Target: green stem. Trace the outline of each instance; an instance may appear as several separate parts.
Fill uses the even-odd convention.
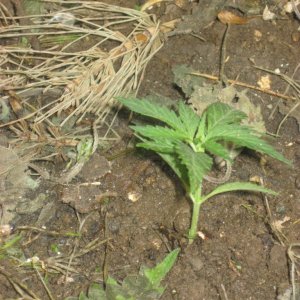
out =
[[[192,244],[194,239],[196,238],[197,232],[198,223],[200,208],[202,203],[199,201],[193,201],[193,205],[192,218],[191,224],[188,235],[189,243],[190,244]]]

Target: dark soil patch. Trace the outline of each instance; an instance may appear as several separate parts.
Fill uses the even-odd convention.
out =
[[[162,299],[194,300],[207,299],[240,299],[273,300],[291,287],[289,274],[290,266],[286,250],[291,243],[300,243],[300,179],[299,175],[300,159],[300,140],[298,123],[292,118],[288,118],[281,128],[279,137],[271,141],[275,147],[294,163],[293,169],[269,158],[262,164],[259,156],[248,152],[242,153],[234,163],[232,180],[245,181],[254,176],[260,176],[268,188],[278,191],[280,195],[267,198],[274,221],[287,220],[282,226],[282,239],[286,245],[281,245],[270,226],[264,196],[257,194],[240,192],[221,195],[204,204],[200,216],[199,228],[206,236],[206,240],[198,239],[187,248],[185,237],[190,221],[190,204],[178,180],[166,165],[154,154],[142,151],[126,151],[131,141],[131,134],[127,126],[126,111],[115,124],[115,128],[124,139],[104,153],[98,152],[90,168],[77,177],[78,182],[100,181],[102,185],[82,187],[80,194],[80,209],[73,203],[79,212],[76,217],[74,208],[62,202],[62,198],[71,191],[62,191],[61,187],[48,182],[43,183],[37,194],[44,193],[53,213],[44,224],[39,223],[39,213],[19,215],[15,226],[45,226],[47,231],[70,233],[78,232],[79,221],[83,224],[80,238],[62,236],[26,231],[23,248],[26,258],[36,256],[45,263],[45,268],[39,271],[47,276],[48,285],[55,300],[84,292],[92,282],[103,282],[103,267],[113,277],[121,281],[127,274],[136,274],[141,265],[154,266],[166,256],[168,248],[183,247],[180,256],[164,283],[167,287]],[[253,85],[266,73],[253,68],[251,59],[259,66],[273,70],[279,68],[281,72],[290,76],[299,62],[299,41],[293,41],[292,36],[299,26],[299,21],[289,15],[273,22],[256,18],[244,25],[231,27],[227,38],[225,74],[229,78]],[[191,35],[177,35],[169,38],[162,49],[149,63],[140,92],[140,96],[156,93],[175,99],[182,98],[183,94],[174,86],[172,67],[179,64],[185,64],[202,73],[219,74],[220,51],[225,26],[216,20],[203,17],[206,23],[198,19],[194,19],[205,42]],[[269,116],[279,99],[250,89],[248,95],[254,103],[261,105],[265,122],[268,132],[274,133],[283,117],[276,109],[273,119]],[[18,268],[18,272],[1,260],[1,270],[9,271],[12,277],[25,284],[42,299],[47,299],[47,294],[34,270]],[[77,272],[69,271],[67,278],[70,282],[64,284],[65,276],[53,273],[60,262],[60,267],[68,265],[69,255],[75,244],[77,253],[97,238],[109,241],[78,257],[74,257],[71,267]],[[175,15],[188,16],[192,21],[191,10],[200,5],[204,17],[211,1],[200,1],[199,5],[191,2],[182,9],[173,9],[163,16],[163,11],[158,12],[165,20]],[[15,299],[17,294],[4,276],[0,274],[0,299]],[[279,77],[271,76],[273,90],[283,93],[287,85]],[[111,172],[104,172],[103,154],[111,163]],[[133,7],[137,1],[116,1],[117,4]],[[55,245],[63,257],[59,262],[54,259],[60,256],[53,250]],[[263,34],[259,41],[255,41],[255,30]],[[214,187],[208,183],[203,187],[208,190]],[[75,193],[72,197],[76,198],[79,194]],[[27,195],[33,199],[36,195]],[[299,71],[294,79],[299,78]]]

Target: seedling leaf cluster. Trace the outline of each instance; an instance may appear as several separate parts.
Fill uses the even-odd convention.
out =
[[[70,297],[64,300],[155,300],[160,298],[165,289],[161,284],[161,282],[174,265],[180,250],[179,249],[175,249],[166,256],[159,264],[152,268],[141,267],[139,275],[130,275],[125,278],[121,284],[111,277],[108,277],[105,290],[100,284],[92,284],[89,288],[87,297],[82,291],[78,298],[76,297]]]
[[[217,102],[208,106],[206,110],[202,113],[201,117],[189,106],[180,101],[176,112],[168,108],[146,100],[141,100],[134,98],[119,98],[120,102],[134,112],[159,121],[158,125],[137,125],[131,126],[135,134],[141,141],[136,145],[146,149],[154,151],[160,155],[169,165],[181,180],[189,196],[193,203],[193,213],[189,235],[190,243],[196,237],[198,218],[201,204],[208,199],[218,194],[231,191],[242,190],[246,190],[276,194],[275,192],[258,185],[247,182],[239,182],[222,184],[207,195],[202,195],[202,183],[206,174],[211,171],[213,164],[212,156],[214,155],[229,161],[232,160],[230,151],[228,147],[229,143],[236,148],[241,148],[245,147],[268,155],[289,165],[291,162],[260,137],[262,134],[249,127],[240,123],[247,118],[246,114],[233,108],[226,104]]]

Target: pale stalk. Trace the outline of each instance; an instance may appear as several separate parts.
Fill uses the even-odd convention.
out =
[[[189,243],[190,244],[192,244],[195,238],[196,238],[197,232],[198,223],[200,210],[201,205],[203,201],[202,202],[201,192],[202,182],[199,186],[199,188],[196,192],[195,195],[191,193],[189,195],[193,203],[192,214],[192,218],[190,227],[188,235]]]

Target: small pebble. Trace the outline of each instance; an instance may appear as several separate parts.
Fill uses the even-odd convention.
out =
[[[191,266],[194,271],[199,271],[203,268],[204,264],[202,260],[198,257],[189,257],[189,262]]]
[[[292,41],[294,42],[298,42],[300,39],[300,32],[293,32],[291,36],[292,37]]]
[[[179,232],[186,232],[188,230],[190,223],[190,213],[188,212],[181,212],[175,217],[173,225],[176,231]]]
[[[111,233],[118,233],[120,229],[120,222],[116,220],[111,220],[108,224],[108,229],[109,229]]]

